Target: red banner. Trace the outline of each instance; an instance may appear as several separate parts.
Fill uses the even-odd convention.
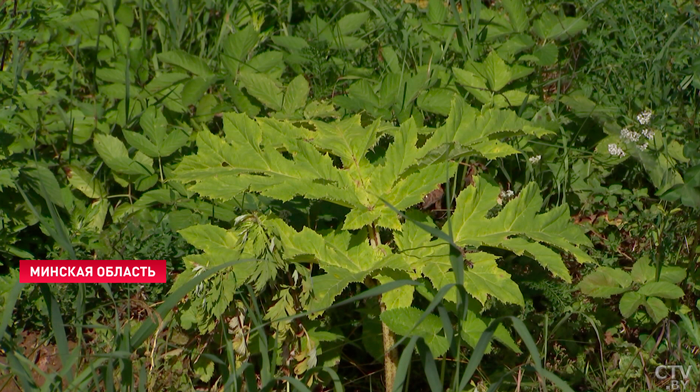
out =
[[[20,283],[165,283],[167,275],[166,260],[20,260]]]

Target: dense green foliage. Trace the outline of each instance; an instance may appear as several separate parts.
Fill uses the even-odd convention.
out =
[[[693,1],[424,0],[336,1],[57,1],[0,2],[0,370],[0,390],[323,390],[542,390],[635,391],[667,387],[653,373],[659,364],[691,366],[688,389],[700,385],[700,343],[698,265],[700,210],[700,7]],[[169,283],[144,285],[20,285],[17,271],[20,259],[166,259]],[[53,361],[41,345],[54,348]]]

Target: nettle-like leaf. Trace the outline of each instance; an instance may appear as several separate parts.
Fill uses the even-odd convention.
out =
[[[588,275],[579,283],[578,288],[585,294],[593,297],[608,298],[614,295],[623,294],[620,299],[619,308],[621,315],[626,318],[632,316],[643,304],[651,320],[657,323],[668,315],[668,309],[661,299],[679,299],[685,295],[684,291],[676,285],[686,278],[686,270],[680,267],[671,266],[663,268],[659,277],[659,281],[656,281],[656,268],[650,264],[649,257],[643,256],[635,262],[630,273],[618,268],[600,267],[594,272]]]
[[[409,119],[414,108],[414,102],[423,93],[430,83],[427,70],[423,73],[419,70],[414,74],[399,72],[392,72],[385,75],[383,79],[375,85],[363,79],[351,85],[347,91],[347,95],[336,96],[333,100],[336,104],[350,112],[364,111],[376,118],[390,118],[394,115],[402,123]],[[446,106],[448,115],[451,100],[448,100]]]
[[[655,323],[659,322],[667,317],[669,313],[669,310],[662,300],[656,297],[648,297],[644,304],[648,314]]]
[[[366,47],[367,43],[361,39],[353,35],[365,24],[368,19],[369,12],[367,12],[349,14],[340,19],[336,25],[332,26],[317,16],[312,17],[309,23],[311,31],[320,41],[328,42],[329,48],[337,50],[357,50]]]
[[[162,62],[181,68],[199,76],[207,76],[212,74],[211,70],[204,59],[192,55],[186,52],[179,50],[173,50],[175,51],[164,52],[159,54],[158,57]]]
[[[221,64],[231,75],[236,75],[242,64],[245,64],[248,57],[259,41],[259,34],[252,25],[248,25],[234,34],[228,36],[223,45],[223,56],[221,56]]]
[[[524,77],[533,72],[533,68],[518,65],[508,66],[496,51],[492,51],[482,63],[472,62],[467,63],[466,69],[453,68],[453,72],[457,82],[479,101],[484,104],[491,103],[496,107],[521,106],[525,100],[534,101],[539,97],[517,90],[501,91],[511,82]]]
[[[287,119],[298,120],[306,117],[316,117],[333,116],[334,109],[331,104],[330,108],[317,101],[310,103],[308,110],[304,110],[307,106],[307,101],[310,91],[310,87],[307,80],[303,75],[299,75],[292,80],[285,88],[279,81],[268,75],[260,73],[242,72],[239,76],[240,82],[249,94],[269,108],[275,111],[271,116],[280,119]]]
[[[169,124],[161,112],[152,105],[142,113],[140,120],[140,124],[144,134],[126,130],[123,131],[125,138],[129,144],[135,147],[141,152],[151,158],[164,157],[168,156],[172,154],[187,143],[189,138],[188,134],[182,130],[174,130],[168,134]]]
[[[645,297],[637,292],[630,291],[623,294],[620,300],[619,307],[620,312],[623,317],[627,318],[634,314],[638,310],[639,306],[645,304]]]
[[[66,176],[69,182],[74,188],[79,190],[86,196],[93,199],[101,199],[106,197],[107,193],[101,181],[82,168],[77,166],[72,165],[65,168]]]
[[[121,185],[126,187],[130,183],[135,184],[138,191],[145,191],[152,187],[158,181],[158,176],[153,167],[153,159],[139,151],[134,154],[133,158],[129,156],[129,153],[122,141],[110,135],[100,134],[94,134],[94,146],[98,153],[105,163],[113,172],[114,179]]]
[[[533,32],[543,40],[560,40],[574,36],[584,30],[589,24],[588,22],[579,17],[571,17],[557,16],[549,11],[545,11],[533,24]]]

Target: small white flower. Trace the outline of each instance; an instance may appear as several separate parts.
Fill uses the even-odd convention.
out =
[[[499,197],[497,201],[499,205],[503,205],[503,203],[508,201],[514,197],[515,195],[513,191],[512,190],[508,190],[506,191],[502,190],[499,195]]]
[[[531,164],[535,164],[539,162],[541,159],[541,155],[536,155],[538,156],[533,156],[528,159]]]
[[[501,199],[508,199],[513,197],[514,196],[514,192],[512,190],[509,190],[505,191],[501,191],[500,195],[499,195]]]
[[[651,110],[647,109],[637,115],[637,120],[641,125],[645,125],[649,123],[653,113]]]
[[[617,146],[618,145],[613,143],[608,145],[608,150],[610,154],[616,156],[623,157],[625,156],[625,152],[620,148]]]
[[[634,131],[629,130],[628,128],[625,128],[621,130],[621,138],[628,141],[637,142],[639,139],[641,135],[638,133]]]
[[[654,136],[654,131],[650,129],[643,129],[641,132],[647,139],[652,140]]]
[[[204,289],[204,285],[203,283],[199,283],[195,288],[194,292],[194,296],[197,297],[199,297],[203,291]]]
[[[195,276],[197,276],[201,273],[206,271],[206,267],[201,265],[197,265],[193,268],[193,272],[195,273]]]
[[[638,147],[641,151],[645,151],[647,149],[648,145],[649,144],[645,142],[644,144],[638,146]]]

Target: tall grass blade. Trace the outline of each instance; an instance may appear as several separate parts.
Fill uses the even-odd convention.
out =
[[[451,348],[454,339],[455,333],[448,313],[444,306],[440,305],[437,309],[438,309],[438,313],[448,342],[448,344]]]
[[[12,319],[12,316],[17,302],[21,294],[24,287],[24,284],[17,282],[13,286],[9,293],[8,297],[6,299],[5,308],[2,313],[2,319],[0,319],[0,347],[9,352],[9,350],[4,344],[5,332]]]
[[[147,390],[147,375],[145,365],[140,368],[139,375],[139,379],[138,392],[146,392]]]
[[[543,368],[539,368],[541,369],[537,369],[538,375],[539,374],[550,381],[558,388],[562,391],[567,392],[574,392],[574,390],[564,381],[556,375],[550,371]]]
[[[114,392],[115,383],[114,376],[114,371],[113,360],[109,360],[103,368],[104,376],[104,380],[103,380],[105,388],[107,392]]]
[[[438,307],[441,303],[444,297],[450,289],[457,285],[453,283],[444,286],[440,289],[431,302],[422,313],[420,318],[414,323],[414,325],[410,331],[408,336],[410,336],[410,333],[418,327],[428,316],[432,314],[433,310]],[[397,342],[392,349],[399,345],[404,340],[408,338],[405,336]]]
[[[46,193],[42,184],[43,197],[49,207],[52,217],[56,226],[53,228],[49,225],[43,216],[39,213],[22,188],[18,183],[14,183],[16,188],[24,199],[30,210],[41,223],[54,240],[69,254],[72,259],[76,258],[74,250],[66,232],[66,230],[53,205],[46,195]]]
[[[241,366],[240,370],[241,374],[245,376],[240,379],[246,382],[246,390],[249,392],[253,392],[257,391],[257,379],[255,373],[255,369],[251,363],[246,363]]]
[[[64,323],[60,307],[55,297],[54,297],[48,284],[42,282],[39,286],[47,306],[51,324],[51,331],[55,338],[59,356],[61,362],[64,366],[69,364],[69,350],[67,337]],[[66,374],[68,382],[72,381],[73,372],[69,372]]]
[[[458,387],[458,390],[463,390],[472,378],[477,368],[480,364],[488,345],[492,339],[496,329],[500,323],[494,320],[482,334],[473,351],[466,369],[465,369]]]
[[[553,383],[564,392],[574,392],[572,388],[557,376],[543,367],[541,363],[541,357],[534,340],[523,322],[517,318],[512,316],[508,316],[493,320],[481,336],[475,348],[461,381],[459,385],[459,390],[463,390],[471,379],[482,359],[489,342],[493,339],[493,335],[497,327],[505,320],[510,320],[513,324],[514,328],[525,344],[532,358],[534,367],[536,372]]]
[[[69,390],[81,390],[86,388],[91,380],[95,386],[99,385],[101,377],[104,373],[102,375],[98,374],[98,370],[102,368],[102,364],[108,360],[103,358],[92,361],[86,367],[75,379],[73,383],[69,385]]]
[[[407,380],[409,366],[411,362],[414,348],[415,348],[417,340],[422,338],[414,335],[410,340],[404,349],[402,353],[397,367],[394,384],[393,392],[399,392],[404,386]]]
[[[125,331],[118,337],[119,351],[128,354],[127,356],[123,356],[118,360],[121,365],[121,377],[120,381],[122,386],[127,385],[131,387],[130,390],[133,390],[134,385],[133,368],[133,364],[131,360],[130,340],[131,330],[128,321],[127,321]],[[127,315],[127,320],[130,319],[129,315]]]
[[[19,380],[22,386],[24,391],[29,391],[36,390],[37,387],[31,374],[25,366],[21,362],[18,358],[15,352],[11,351],[6,351],[9,366],[13,373]]]
[[[423,339],[417,340],[417,348],[420,355],[421,362],[426,376],[426,380],[430,388],[431,392],[442,392],[443,386],[433,355],[429,348]]]
[[[344,392],[344,387],[337,373],[332,369],[328,367],[323,367],[322,370],[326,372],[330,376],[332,381],[333,381],[334,387],[335,392]]]
[[[261,383],[263,385],[267,385],[273,381],[274,373],[271,363],[275,363],[274,358],[272,362],[268,356],[268,353],[272,353],[269,349],[267,335],[262,327],[258,332],[258,338],[260,347],[260,351],[262,354],[262,368],[260,373]],[[259,328],[265,324],[259,308],[257,301],[253,300],[253,307],[247,306],[248,312],[251,316],[252,323]],[[256,298],[253,288],[249,285],[246,286],[252,298]]]
[[[221,327],[222,331],[222,335],[224,339],[227,363],[228,367],[224,367],[225,371],[223,375],[223,379],[225,380],[225,384],[223,386],[225,392],[238,391],[238,386],[236,378],[237,373],[236,364],[236,360],[235,355],[232,344],[232,340],[227,332],[226,326],[222,323]]]
[[[516,367],[507,372],[504,373],[496,382],[492,383],[487,391],[488,392],[493,392],[497,391],[505,379],[507,377],[511,375],[517,370],[520,368]]]

